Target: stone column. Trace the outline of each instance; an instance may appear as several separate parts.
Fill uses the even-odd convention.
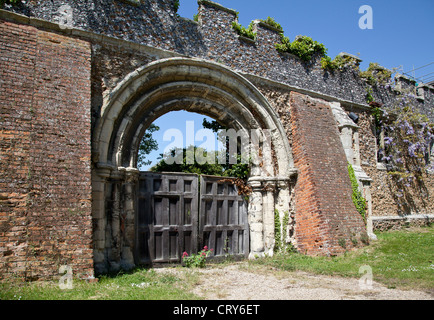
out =
[[[272,256],[274,252],[275,238],[275,222],[274,218],[275,214],[274,198],[275,190],[275,182],[266,182],[263,188],[264,192],[263,201],[263,209],[264,241],[264,245],[265,255]]]
[[[277,194],[276,198],[275,209],[278,210],[280,217],[280,221],[284,221],[285,214],[288,214],[289,221],[287,227],[282,224],[282,228],[283,240],[287,243],[291,241],[289,237],[290,233],[290,228],[292,228],[291,211],[290,205],[291,199],[289,181],[281,180],[277,182]]]
[[[125,270],[129,270],[135,267],[134,257],[135,233],[136,202],[137,192],[137,185],[139,177],[139,170],[135,168],[127,168],[125,169],[124,196],[124,202],[123,211],[121,217],[121,229],[123,232],[123,243],[121,255],[121,267]]]
[[[105,259],[105,253],[106,239],[105,235],[106,227],[105,194],[107,181],[110,176],[112,168],[105,166],[100,166],[92,171],[92,216],[94,229],[93,236],[94,262],[95,273],[98,274],[105,273],[108,271]]]
[[[372,200],[370,188],[370,182],[364,181],[366,182],[362,182],[363,184],[363,195],[365,199],[367,202],[367,210],[366,214],[367,232],[368,236],[370,240],[377,240],[377,238],[373,231],[372,210]]]
[[[263,219],[263,208],[262,203],[263,199],[262,190],[262,186],[261,182],[257,181],[253,181],[249,183],[252,188],[252,193],[250,197],[249,204],[248,214],[249,218],[250,234],[250,253],[249,258],[252,259],[256,258],[257,256],[261,257],[264,256],[264,252]]]
[[[121,228],[122,198],[122,185],[124,177],[123,173],[117,171],[112,173],[110,179],[107,184],[106,189],[107,188],[106,197],[110,204],[106,209],[106,214],[108,214],[107,220],[106,237],[106,247],[109,270],[111,272],[118,272],[121,268],[120,264],[123,239]]]

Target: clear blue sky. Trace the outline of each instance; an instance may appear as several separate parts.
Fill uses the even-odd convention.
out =
[[[240,11],[239,22],[246,27],[254,19],[266,19],[269,15],[282,25],[286,36],[292,40],[298,35],[306,35],[323,44],[328,48],[328,55],[333,58],[341,52],[346,52],[360,56],[363,61],[361,65],[362,71],[368,68],[370,62],[376,62],[389,69],[402,67],[404,72],[411,74],[412,69],[421,67],[434,62],[434,0],[393,1],[389,0],[311,0],[307,1],[281,0],[221,0],[215,1],[226,7]],[[190,120],[195,121],[196,129],[200,129],[204,117],[184,112],[166,114],[155,122],[162,128],[155,136],[161,149],[148,157],[154,160],[170,142],[162,142],[162,136],[166,129],[175,128],[185,131],[185,121]],[[372,7],[373,13],[373,30],[363,30],[359,28],[359,19],[363,16],[358,12],[361,5],[368,5]],[[178,13],[183,17],[192,18],[197,12],[198,7],[197,0],[180,0],[180,9]],[[418,78],[428,74],[427,79],[434,78],[434,63],[426,67],[415,71],[414,75]]]

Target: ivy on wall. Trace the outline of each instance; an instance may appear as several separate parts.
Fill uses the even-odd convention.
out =
[[[357,210],[362,217],[366,225],[366,210],[367,208],[366,201],[363,196],[359,189],[359,185],[356,177],[355,172],[351,164],[349,162],[348,164],[348,168],[349,176],[351,181],[352,189],[352,199],[355,206]]]
[[[285,211],[283,217],[281,222],[281,220],[279,211],[276,208],[274,216],[275,234],[275,238],[274,253],[287,253],[293,250],[292,244],[286,242],[286,237],[290,219],[289,212]]]

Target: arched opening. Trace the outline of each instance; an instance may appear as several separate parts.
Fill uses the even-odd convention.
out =
[[[250,238],[250,255],[255,256],[273,252],[274,240],[274,211],[286,212],[290,211],[291,177],[294,173],[292,154],[285,132],[277,115],[262,94],[245,78],[221,65],[197,59],[171,58],[154,62],[135,71],[126,77],[104,100],[100,118],[96,125],[93,140],[93,214],[95,225],[94,242],[95,264],[96,272],[103,272],[109,269],[130,268],[135,265],[135,230],[137,214],[137,187],[140,173],[137,167],[137,156],[140,143],[147,128],[158,118],[171,111],[183,110],[208,116],[236,132],[250,138],[250,145],[256,147],[248,181],[252,189],[248,204],[248,214]]]
[[[147,129],[146,134],[142,139],[138,159],[138,169],[141,171],[153,171],[158,172],[158,168],[164,167],[160,164],[172,149],[180,150],[193,146],[207,151],[216,153],[219,149],[218,133],[209,128],[210,124],[218,128],[220,127],[213,118],[208,117],[201,114],[184,111],[172,111],[162,116],[154,121],[152,127]],[[175,172],[175,166],[172,168],[165,166],[165,168],[169,168],[171,172]]]

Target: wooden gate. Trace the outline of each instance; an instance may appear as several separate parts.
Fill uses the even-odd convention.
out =
[[[155,265],[169,263],[181,263],[182,253],[186,252],[190,255],[199,251],[206,245],[209,249],[213,249],[212,257],[237,256],[246,257],[249,252],[249,232],[247,220],[247,204],[243,197],[239,195],[236,186],[229,180],[221,177],[201,176],[199,190],[199,176],[194,174],[173,174],[141,173],[139,182],[138,203],[138,213],[136,223],[136,260],[138,265]]]
[[[200,244],[202,248],[206,245],[208,248],[213,249],[213,256],[217,257],[232,256],[247,257],[249,253],[249,230],[247,218],[247,203],[243,196],[239,195],[235,184],[232,183],[233,179],[225,179],[221,177],[205,176],[201,176],[200,201],[200,229],[199,227]]]

